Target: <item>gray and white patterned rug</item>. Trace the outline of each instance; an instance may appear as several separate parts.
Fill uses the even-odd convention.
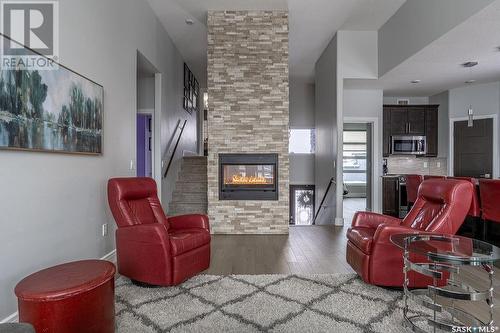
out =
[[[402,325],[402,292],[367,285],[354,275],[247,275],[221,276],[201,275],[191,279],[179,286],[166,288],[143,288],[133,285],[129,280],[122,277],[117,281],[116,296],[117,331],[126,333],[133,332],[280,332],[400,332],[407,331]]]

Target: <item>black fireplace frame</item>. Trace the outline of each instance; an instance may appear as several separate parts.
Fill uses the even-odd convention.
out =
[[[219,156],[219,200],[246,200],[267,201],[278,200],[279,196],[279,186],[278,181],[279,177],[278,160],[278,154],[247,154],[243,153],[235,154],[233,153],[225,154],[220,153]],[[225,188],[223,183],[224,181],[224,165],[274,165],[274,186],[271,187],[267,186],[259,186],[251,185],[247,187],[241,186],[237,186],[229,188]]]

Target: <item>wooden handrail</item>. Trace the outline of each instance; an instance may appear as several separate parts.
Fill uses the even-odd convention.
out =
[[[175,137],[175,133],[177,133],[177,131],[180,127],[180,133],[175,143],[175,145],[169,159],[166,169],[164,173],[163,178],[166,178],[172,163],[181,138],[187,122],[187,120],[184,120],[184,122],[182,126],[177,126],[176,130],[174,134],[174,139]]]
[[[332,184],[336,184],[334,177],[332,177],[328,185],[324,195],[318,208],[314,217],[313,223],[312,224],[314,225],[319,214],[322,208],[324,207],[324,203],[332,185]]]

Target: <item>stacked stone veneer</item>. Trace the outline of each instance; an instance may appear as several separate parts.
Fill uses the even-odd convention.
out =
[[[289,98],[288,43],[288,13],[284,11],[208,11],[208,88],[209,100],[208,123],[209,150],[208,161],[208,212],[213,232],[235,234],[288,233],[289,213],[289,158],[288,154]],[[279,201],[219,201],[218,196],[218,153],[279,153]]]

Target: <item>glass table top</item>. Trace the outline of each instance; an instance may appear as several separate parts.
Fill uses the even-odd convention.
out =
[[[461,236],[451,235],[429,234],[411,234],[395,234],[390,237],[391,242],[398,247],[404,250],[407,243],[408,252],[422,255],[433,261],[449,262],[461,264],[478,265],[485,263],[491,263],[500,260],[500,248],[486,242]]]

